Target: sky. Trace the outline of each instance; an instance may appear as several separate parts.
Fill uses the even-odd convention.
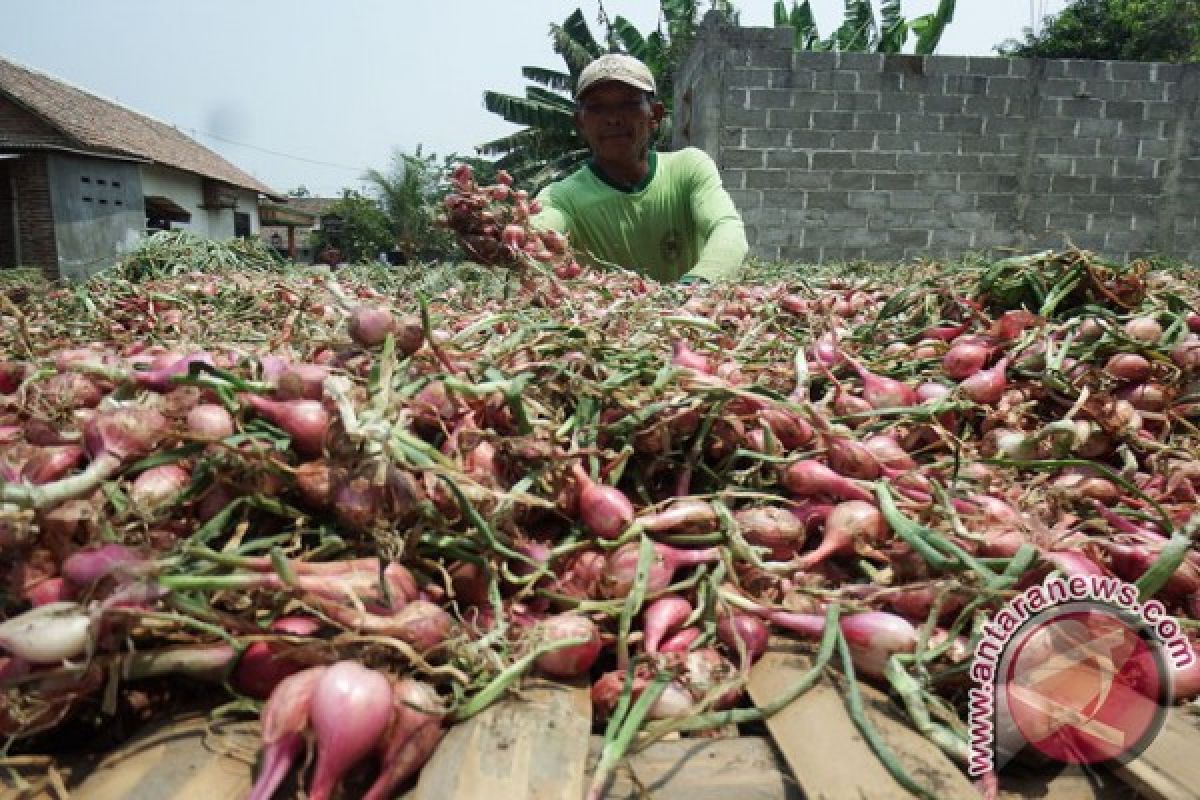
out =
[[[362,173],[370,167],[386,172],[395,151],[473,155],[476,144],[519,130],[482,106],[485,89],[520,95],[528,83],[521,76],[522,65],[563,68],[548,35],[551,22],[561,22],[578,6],[598,33],[599,0],[200,0],[186,4],[175,0],[0,0],[0,57],[46,73],[177,127],[281,193],[302,185],[318,196],[339,196],[342,188],[363,188]],[[993,47],[1067,5],[1067,0],[958,0],[956,14],[937,51],[946,55],[995,55]],[[609,17],[624,16],[645,34],[657,26],[659,0],[602,0]],[[744,27],[772,25],[772,0],[734,0]],[[812,0],[820,34],[830,34],[841,22],[845,0]],[[909,19],[934,10],[938,0],[904,0],[902,11]]]

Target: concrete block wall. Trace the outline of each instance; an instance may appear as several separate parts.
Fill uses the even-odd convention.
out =
[[[724,27],[710,15],[676,80],[674,146],[698,146],[712,154],[746,224],[753,254],[761,258],[814,263],[858,259],[950,258],[971,252],[999,255],[1073,244],[1121,261],[1152,253],[1200,263],[1200,65],[808,52],[793,50],[790,30]]]

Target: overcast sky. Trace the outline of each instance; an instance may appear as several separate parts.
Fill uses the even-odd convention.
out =
[[[525,89],[520,66],[563,67],[548,38],[548,26],[581,7],[596,32],[597,0],[202,0],[188,4],[159,0],[5,0],[0,28],[0,56],[52,75],[178,127],[281,192],[303,184],[317,195],[337,195],[342,187],[357,187],[364,168],[386,169],[394,149],[470,154],[478,143],[518,130],[481,106],[485,88],[520,95]],[[958,0],[956,17],[940,43],[941,55],[994,55],[993,47],[1007,38],[1019,38],[1035,17],[1062,10],[1068,0]],[[603,0],[610,17],[625,16],[646,34],[657,25],[659,0]],[[770,26],[772,0],[735,0],[743,26]],[[813,0],[821,35],[828,35],[841,21],[845,0]],[[938,0],[905,0],[902,11],[909,18],[934,10]]]

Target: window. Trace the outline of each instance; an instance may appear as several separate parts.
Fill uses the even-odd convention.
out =
[[[234,236],[240,238],[249,238],[251,234],[251,223],[249,213],[239,212],[234,212]]]

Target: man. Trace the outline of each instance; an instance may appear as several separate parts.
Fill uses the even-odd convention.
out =
[[[656,153],[649,145],[664,116],[664,105],[654,99],[656,88],[652,74],[642,62],[628,55],[608,54],[593,61],[582,71],[577,82],[575,124],[591,150],[591,160],[572,175],[545,188],[538,196],[543,210],[532,219],[534,227],[567,233],[572,248],[586,258],[635,270],[662,282],[722,281],[736,278],[748,249],[743,224],[710,156],[695,147],[672,153]]]

